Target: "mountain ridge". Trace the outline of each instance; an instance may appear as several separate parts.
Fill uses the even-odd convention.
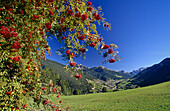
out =
[[[107,75],[108,73],[110,78],[111,76],[111,80],[112,79],[116,78],[114,79],[120,79],[120,77],[118,78],[112,76],[115,74],[120,75],[121,74],[125,74],[123,75],[127,77],[123,77],[123,79],[128,79],[132,77],[131,75],[125,73],[119,72],[117,72],[113,70],[107,68],[103,66],[94,67],[90,67],[92,68],[82,65],[78,66],[84,71],[89,73],[85,73],[91,75],[98,79],[100,79],[97,75],[96,77],[94,73],[96,72],[98,73],[103,73],[101,72],[105,73],[106,78],[108,78]],[[47,62],[48,61],[52,62],[51,65],[53,67],[54,67],[53,63],[54,65],[56,63],[58,67],[61,67],[58,69],[64,68],[65,65],[62,64],[52,60],[47,59],[46,62],[45,61],[42,61],[42,67],[46,67],[44,66],[49,65],[49,62]],[[64,73],[64,69],[60,70],[62,71],[57,71],[60,73]],[[93,74],[89,72],[92,71],[93,71]],[[101,75],[103,74],[99,74]]]
[[[165,59],[161,61],[161,62],[145,69],[135,76],[130,80],[131,84],[141,86],[143,87],[144,86],[152,85],[168,81],[170,81],[170,58],[165,58]]]

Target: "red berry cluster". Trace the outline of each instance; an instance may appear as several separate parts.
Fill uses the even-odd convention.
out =
[[[1,28],[0,34],[4,36],[3,37],[7,39],[8,38],[15,37],[19,34],[17,32],[13,32],[17,29],[9,27],[1,26],[0,30]]]

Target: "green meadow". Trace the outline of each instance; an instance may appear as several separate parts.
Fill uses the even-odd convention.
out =
[[[90,94],[85,95],[67,96],[62,96],[63,102],[62,106],[69,106],[71,111],[170,111],[170,82],[167,82],[163,83],[147,87],[133,89],[115,92],[102,93]],[[58,100],[57,98],[53,97],[52,101]]]

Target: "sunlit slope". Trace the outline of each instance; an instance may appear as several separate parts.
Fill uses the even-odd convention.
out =
[[[140,88],[127,90],[123,91],[107,93],[90,94],[86,95],[72,96],[66,96],[62,97],[63,101],[63,105],[66,106],[70,105],[71,110],[74,111],[170,111],[170,82],[167,82],[163,83],[152,86]]]

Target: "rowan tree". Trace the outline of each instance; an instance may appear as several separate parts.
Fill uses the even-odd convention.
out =
[[[96,23],[103,25],[104,29],[108,30],[111,29],[110,25],[102,15],[100,7],[96,8],[91,3],[86,0],[0,0],[0,78],[1,85],[0,90],[0,95],[1,101],[0,106],[0,110],[27,110],[27,101],[28,97],[31,97],[37,105],[42,104],[51,106],[51,109],[62,110],[61,106],[57,105],[62,103],[61,98],[55,106],[51,101],[45,99],[42,95],[47,88],[51,87],[52,92],[56,92],[57,88],[54,88],[52,83],[43,85],[40,85],[40,74],[39,70],[41,67],[40,63],[41,59],[46,59],[46,53],[50,54],[50,47],[47,41],[47,37],[53,36],[59,41],[55,44],[61,43],[61,41],[64,41],[64,48],[60,48],[57,53],[62,55],[67,60],[69,64],[67,65],[66,70],[72,70],[73,74],[78,80],[83,75],[74,73],[79,70],[78,65],[75,61],[75,57],[80,56],[84,56],[86,51],[89,47],[93,47],[101,53],[106,58],[105,62],[109,62],[112,63],[116,61],[117,52],[113,49],[118,47],[115,44],[105,45],[102,38],[98,33],[96,29]]]

